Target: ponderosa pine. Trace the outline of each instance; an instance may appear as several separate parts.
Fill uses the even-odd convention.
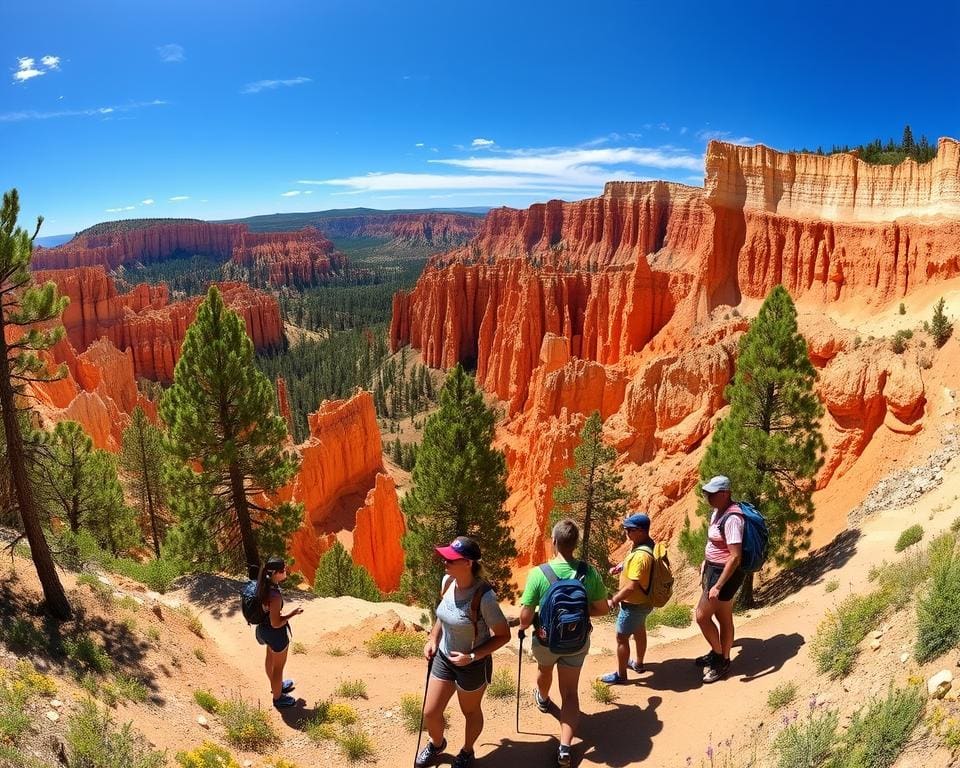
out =
[[[122,468],[132,476],[135,491],[140,501],[141,511],[149,522],[154,551],[157,558],[161,556],[161,543],[164,526],[161,515],[166,505],[166,489],[163,470],[165,459],[162,433],[147,417],[142,408],[138,404],[131,415],[130,425],[123,431],[119,461]]]

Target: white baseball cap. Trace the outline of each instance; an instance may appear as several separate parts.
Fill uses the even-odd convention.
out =
[[[724,476],[715,476],[702,485],[702,491],[709,493],[713,493],[721,491],[729,491],[731,488],[731,483],[728,477]]]

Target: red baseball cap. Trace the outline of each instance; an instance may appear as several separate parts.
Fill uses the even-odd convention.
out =
[[[449,545],[436,547],[435,550],[439,556],[447,560],[451,560],[464,559],[478,562],[481,558],[481,551],[479,545],[471,538],[464,536],[457,536]]]

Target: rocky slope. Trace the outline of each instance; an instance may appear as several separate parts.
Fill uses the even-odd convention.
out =
[[[498,442],[507,454],[511,495],[508,506],[521,549],[518,566],[542,557],[542,532],[550,511],[552,489],[569,463],[585,415],[599,408],[637,507],[656,512],[654,534],[672,536],[686,515],[700,451],[723,404],[723,390],[732,375],[738,335],[748,326],[745,318],[777,283],[782,283],[798,302],[827,413],[823,426],[829,449],[819,484],[847,472],[880,427],[906,434],[922,428],[926,400],[920,354],[894,355],[883,340],[865,344],[830,320],[827,313],[854,305],[874,311],[924,286],[960,276],[960,150],[956,141],[941,139],[936,160],[919,168],[912,160],[895,167],[871,167],[852,156],[816,157],[710,142],[703,190],[664,182],[609,182],[602,197],[571,203],[553,201],[524,210],[492,210],[472,243],[432,259],[413,291],[396,295],[390,334],[394,349],[408,343],[421,349],[427,364],[447,368],[459,361],[476,366],[478,383],[507,404],[509,418],[498,430]]]
[[[481,217],[452,212],[413,212],[409,213],[371,211],[339,215],[326,215],[318,224],[330,238],[379,238],[406,245],[429,246],[439,249],[452,247],[467,241],[478,233],[482,221]]]

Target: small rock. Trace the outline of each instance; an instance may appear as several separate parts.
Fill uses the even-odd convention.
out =
[[[107,577],[102,575],[98,575],[97,580],[102,584],[109,586],[113,586],[113,582]]]
[[[198,715],[196,720],[198,724],[205,729],[209,729],[209,723],[206,717],[202,715]]]
[[[173,598],[165,598],[160,601],[166,606],[173,610],[177,610],[182,607],[182,603],[179,599]]]
[[[56,699],[50,701],[50,706],[56,709],[58,709],[62,707],[63,706],[62,702]]]
[[[927,682],[928,694],[933,698],[939,699],[944,697],[946,693],[950,690],[952,683],[952,673],[948,670],[943,670],[933,675]]]
[[[870,648],[875,651],[881,647],[881,642],[879,638],[875,638],[870,641]]]
[[[869,634],[869,638],[872,639],[878,640],[882,638],[884,634],[884,630],[874,630]]]
[[[45,717],[52,722],[57,722],[60,718],[60,714],[52,710],[45,712]]]
[[[163,620],[163,615],[161,607],[159,603],[154,603],[152,606],[152,610],[154,614],[159,618],[157,619]]]
[[[910,654],[906,652],[905,652],[900,655],[900,659],[901,663],[906,663],[909,659],[910,658]]]
[[[253,764],[252,760],[246,759],[243,764],[244,768],[250,768]]]
[[[119,591],[115,591],[112,593],[112,597],[116,600],[122,600],[125,596],[124,592]]]
[[[389,710],[384,712],[384,718],[389,719],[393,717],[393,712]]]

